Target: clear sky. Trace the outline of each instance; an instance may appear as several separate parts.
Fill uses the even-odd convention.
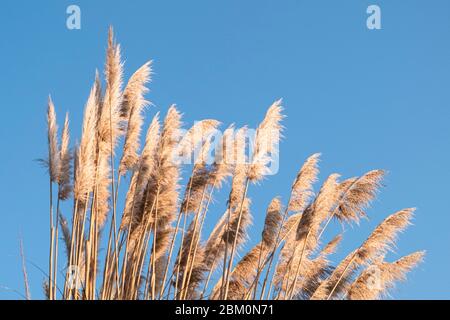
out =
[[[43,1],[3,0],[0,9],[0,82],[2,107],[0,185],[0,298],[22,298],[6,288],[23,292],[18,240],[22,234],[33,298],[43,298],[41,284],[44,277],[39,268],[46,270],[48,258],[48,179],[44,170],[33,160],[46,155],[46,101],[48,94],[52,94],[60,123],[66,111],[70,112],[73,136],[79,137],[82,112],[96,69],[103,67],[108,25],[114,25],[118,41],[122,44],[127,77],[148,59],[153,59],[155,72],[149,97],[156,106],[147,112],[148,120],[158,110],[165,112],[169,104],[176,103],[184,114],[186,124],[204,118],[216,118],[227,124],[256,126],[271,103],[278,98],[284,98],[286,137],[281,144],[279,173],[250,188],[255,225],[251,234],[253,243],[260,234],[265,207],[273,196],[280,195],[286,201],[291,183],[304,159],[315,152],[322,152],[321,179],[336,171],[348,178],[376,168],[389,170],[384,188],[368,213],[370,220],[346,229],[342,253],[347,253],[361,243],[375,226],[389,214],[406,207],[418,207],[413,226],[399,238],[397,253],[403,255],[418,250],[427,249],[426,262],[410,274],[408,282],[400,285],[392,293],[392,298],[450,298],[450,213],[447,206],[450,176],[450,2],[446,0],[383,1],[379,0],[193,1],[73,1],[51,0]],[[66,7],[75,3],[81,7],[81,30],[67,30],[66,25]],[[380,5],[382,15],[382,30],[368,30],[366,8],[372,4]],[[225,202],[222,196],[212,208],[210,224],[224,210]]]

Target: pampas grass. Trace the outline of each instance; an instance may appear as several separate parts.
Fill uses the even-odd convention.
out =
[[[144,108],[150,104],[145,98],[152,72],[150,61],[133,73],[122,92],[123,68],[120,46],[116,43],[111,29],[109,34],[105,68],[105,90],[97,73],[85,106],[81,137],[71,149],[69,133],[69,119],[67,115],[59,139],[54,102],[49,98],[47,115],[48,133],[48,158],[44,161],[48,168],[50,187],[50,241],[48,281],[44,285],[48,299],[94,300],[162,299],[377,299],[385,296],[392,287],[423,259],[424,253],[420,252],[401,258],[392,264],[383,258],[394,247],[398,234],[410,224],[414,209],[404,209],[386,218],[362,244],[337,263],[332,258],[344,235],[337,235],[328,243],[322,244],[323,236],[331,223],[358,225],[366,216],[366,210],[382,185],[384,171],[376,170],[342,181],[339,174],[331,174],[315,194],[314,185],[318,181],[320,153],[310,156],[301,167],[291,186],[290,197],[286,203],[276,195],[267,205],[266,213],[254,212],[256,219],[264,219],[264,226],[260,233],[251,231],[252,203],[247,191],[254,184],[260,184],[269,172],[268,166],[280,140],[284,115],[281,99],[271,105],[257,128],[254,139],[248,139],[249,128],[229,126],[217,140],[216,136],[221,123],[213,118],[195,123],[183,136],[182,115],[174,105],[170,107],[162,123],[157,111],[148,127],[143,145],[140,141],[145,121]],[[214,194],[226,181],[230,181],[230,191],[222,214],[209,234],[204,232]],[[192,166],[186,185],[181,185],[184,160]],[[64,201],[72,201],[72,213],[67,215],[60,213],[60,203]],[[58,263],[58,248],[62,244],[66,250],[65,264]],[[241,250],[250,238],[256,244],[246,253]],[[374,274],[379,277],[377,288],[372,287]],[[78,283],[70,282],[74,268]],[[53,185],[58,187],[57,197],[53,197]],[[66,276],[64,280],[56,276],[61,270]],[[64,290],[59,291],[62,281]]]
[[[372,265],[366,270],[355,280],[348,291],[347,296],[348,300],[371,300],[380,299],[386,291],[386,289],[392,287],[396,281],[404,281],[406,278],[406,273],[412,270],[416,265],[422,261],[425,253],[423,252],[416,252],[400,259],[392,263],[385,262],[383,257],[377,262]],[[369,283],[372,285],[367,285]]]

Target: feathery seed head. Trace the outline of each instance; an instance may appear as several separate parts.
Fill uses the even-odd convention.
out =
[[[59,151],[60,165],[60,170],[58,180],[59,188],[58,197],[62,200],[68,199],[72,191],[71,180],[71,167],[72,155],[69,149],[69,118],[67,113],[66,116],[63,130],[62,135],[60,153]]]
[[[150,66],[150,62],[148,62],[137,71],[130,79],[124,93],[124,97],[122,105],[121,114],[122,119],[126,119],[128,124],[127,127],[123,152],[119,167],[119,174],[124,175],[127,170],[131,170],[137,165],[139,158],[138,152],[141,129],[143,123],[142,112],[145,107],[148,103],[143,97],[148,90],[145,85],[150,79],[150,75],[151,71]]]
[[[309,200],[314,194],[312,187],[312,185],[316,182],[319,171],[318,168],[318,164],[320,155],[321,154],[317,153],[308,158],[302,167],[297,176],[293,184],[291,193],[291,197],[289,205],[289,211],[300,212],[304,210]]]
[[[253,182],[261,180],[266,174],[270,173],[270,169],[268,167],[272,156],[278,152],[277,147],[278,146],[282,129],[281,122],[283,118],[282,111],[281,100],[277,100],[268,110],[264,119],[258,127],[253,145],[253,152],[248,173],[248,178]]]
[[[47,116],[48,138],[48,150],[49,148],[48,163],[47,161],[49,172],[50,178],[52,182],[57,182],[58,180],[60,168],[60,161],[58,147],[58,140],[57,136],[58,126],[57,127],[55,108],[52,100],[49,95],[48,102]]]

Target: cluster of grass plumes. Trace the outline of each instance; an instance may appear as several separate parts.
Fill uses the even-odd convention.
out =
[[[120,48],[110,30],[105,69],[105,86],[97,74],[85,107],[81,138],[73,149],[69,148],[69,122],[67,116],[59,142],[55,108],[50,98],[48,106],[48,165],[50,180],[50,246],[48,280],[45,284],[48,299],[364,299],[380,299],[394,283],[405,278],[405,274],[421,261],[423,253],[417,252],[392,263],[384,261],[385,255],[393,248],[397,235],[409,225],[414,209],[402,210],[385,219],[363,243],[339,263],[333,264],[330,259],[342,238],[339,234],[328,243],[322,243],[323,235],[332,221],[344,224],[355,224],[365,217],[365,211],[381,186],[384,170],[375,170],[358,177],[341,181],[338,174],[329,175],[316,195],[312,185],[317,181],[319,154],[313,155],[306,160],[293,182],[287,204],[276,196],[269,204],[259,242],[238,260],[238,253],[248,239],[248,229],[252,220],[248,188],[266,175],[270,156],[274,154],[282,129],[282,112],[281,101],[274,102],[259,125],[251,143],[246,138],[247,128],[228,127],[213,147],[213,135],[221,123],[210,119],[200,121],[181,136],[182,116],[175,106],[171,106],[162,122],[158,112],[150,122],[142,147],[139,142],[144,123],[143,110],[150,103],[144,99],[152,73],[150,61],[134,73],[123,89],[123,67]],[[213,196],[228,179],[231,187],[223,214],[210,234],[204,234],[204,224]],[[190,157],[197,149],[186,185],[181,187],[181,162],[174,159]],[[61,201],[73,201],[72,214],[68,216],[60,214]],[[58,248],[64,244],[67,255],[64,265],[58,264]],[[118,191],[126,181],[127,194],[123,198]],[[214,148],[213,161],[206,160]],[[122,146],[121,155],[117,153],[118,146]],[[58,280],[60,271],[66,276]]]

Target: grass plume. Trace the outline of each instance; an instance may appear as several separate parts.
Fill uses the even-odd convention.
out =
[[[50,232],[49,277],[45,283],[46,296],[50,299],[105,299],[307,299],[377,299],[385,296],[396,281],[404,280],[406,274],[423,259],[424,253],[420,252],[401,258],[394,263],[385,262],[384,257],[395,245],[399,233],[409,226],[414,209],[404,209],[386,218],[360,246],[335,263],[332,258],[344,235],[335,236],[330,242],[323,244],[323,235],[332,223],[357,225],[367,217],[366,211],[381,187],[385,171],[374,170],[360,176],[343,180],[339,174],[331,174],[315,192],[315,184],[319,179],[319,154],[311,155],[301,167],[291,186],[289,199],[285,200],[274,194],[265,212],[255,212],[248,191],[250,187],[258,188],[270,172],[269,165],[277,151],[282,131],[283,109],[280,99],[271,104],[252,138],[247,125],[236,129],[232,123],[220,135],[218,129],[221,123],[213,118],[194,123],[189,130],[183,131],[182,115],[175,105],[170,106],[161,124],[159,111],[153,114],[141,148],[141,132],[147,124],[145,108],[149,103],[146,97],[152,72],[152,62],[147,62],[132,75],[122,91],[124,73],[120,46],[116,42],[111,28],[109,35],[104,76],[105,88],[97,72],[85,106],[80,143],[70,147],[69,119],[66,115],[59,143],[56,109],[49,98],[47,113],[48,156],[44,163],[48,166],[50,189]],[[66,253],[64,266],[77,267],[80,286],[72,286],[68,281],[72,275],[68,272],[63,280],[57,278],[58,248],[63,243]],[[216,191],[227,186],[227,180],[230,186],[214,228],[208,235],[204,227],[215,215],[211,206]],[[370,287],[371,270],[378,267],[381,284],[375,289]],[[60,212],[60,202],[73,200],[72,212],[67,217]],[[265,219],[263,228],[259,233],[250,229],[253,220],[252,211],[256,219]],[[250,238],[256,240],[247,252],[241,252]],[[109,237],[102,238],[102,231],[109,228]],[[58,197],[53,197],[53,186],[58,187]],[[187,167],[190,173],[183,180],[183,170]],[[59,285],[64,279],[64,291],[58,292]],[[119,192],[120,182],[125,185],[123,193]],[[63,240],[59,244],[59,229]]]

